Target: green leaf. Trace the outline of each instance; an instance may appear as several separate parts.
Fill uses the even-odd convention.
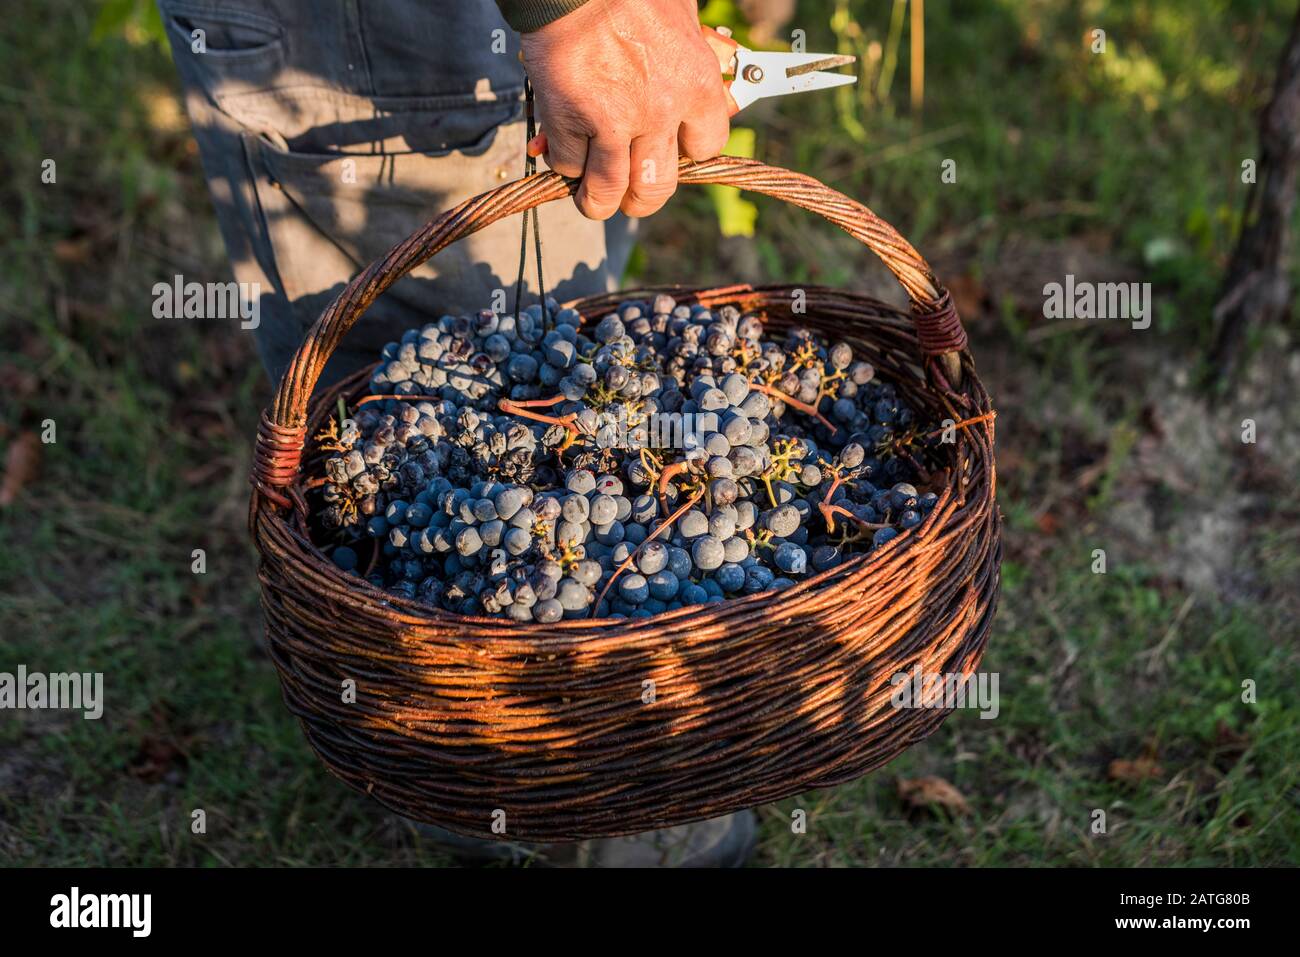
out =
[[[698,12],[698,18],[701,24],[714,28],[721,26],[728,27],[733,31],[733,38],[747,46],[748,23],[733,0],[709,0]]]
[[[741,127],[733,127],[730,131],[729,138],[722,154],[746,158],[754,158],[756,147],[756,137],[754,129]]]
[[[622,279],[622,286],[633,285],[644,278],[648,264],[648,258],[644,246],[639,242],[633,244]]]
[[[104,0],[92,29],[92,41],[99,42],[110,36],[120,36],[125,30],[126,26],[131,20],[135,12],[135,0]]]
[[[103,0],[92,29],[91,38],[93,43],[100,43],[110,38],[123,38],[133,43],[150,42],[165,48],[167,43],[165,29],[159,9],[152,0]]]

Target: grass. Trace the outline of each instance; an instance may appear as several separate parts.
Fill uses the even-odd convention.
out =
[[[999,496],[1007,521],[1002,605],[983,668],[1000,674],[1001,714],[992,722],[962,711],[925,743],[860,782],[763,808],[758,865],[1086,866],[1283,864],[1300,849],[1300,753],[1295,582],[1299,507],[1288,467],[1295,418],[1275,389],[1211,407],[1180,391],[1170,367],[1193,367],[1211,334],[1207,303],[1230,250],[1243,190],[1237,175],[1284,31],[1287,4],[1208,1],[1071,4],[928,4],[925,120],[908,116],[905,42],[888,100],[818,98],[749,116],[764,160],[806,170],[874,206],[967,287],[980,366],[999,404]],[[98,723],[47,711],[0,717],[0,860],[18,864],[172,865],[443,864],[414,831],[324,773],[283,704],[261,641],[254,562],[244,525],[250,436],[269,391],[247,338],[228,329],[150,317],[151,284],[178,271],[223,278],[223,258],[195,153],[173,93],[170,62],[133,19],[91,44],[95,13],[62,1],[21,5],[0,29],[0,55],[25,82],[0,88],[10,122],[0,206],[0,446],[54,420],[58,441],[42,447],[41,473],[0,516],[0,669],[105,671],[108,708]],[[1142,340],[1109,329],[1035,339],[1034,296],[1077,247],[1157,284],[1162,321]],[[859,248],[798,211],[761,201],[751,267],[762,278],[858,285],[875,283]],[[748,261],[717,242],[710,198],[698,191],[648,222],[639,263],[646,279],[725,280]],[[890,4],[832,22],[835,2],[800,4],[810,50],[889,42]],[[1176,561],[1204,514],[1236,524],[1208,553],[1227,552],[1222,579],[1207,585]],[[969,814],[906,804],[898,782],[940,776],[964,795]],[[1242,414],[1258,416],[1274,436],[1249,457],[1204,437],[1227,434]],[[1095,58],[1081,40],[1091,23],[1105,24],[1109,52]],[[1189,409],[1196,428],[1160,432],[1151,419]],[[58,185],[40,183],[42,159],[57,159]],[[940,184],[942,159],[957,159],[958,183]],[[1114,761],[1144,761],[1150,776],[1124,775]],[[1107,573],[1091,571],[1096,547],[1107,549]],[[807,812],[807,833],[791,833],[794,810]],[[206,812],[206,834],[191,833],[193,810]],[[206,573],[192,573],[193,550],[203,549]]]
[[[1139,569],[1094,576],[1086,553],[1070,547],[1068,555],[1053,555],[1046,582],[1016,562],[1006,566],[1001,621],[983,668],[1001,674],[1002,709],[994,721],[964,711],[943,725],[944,744],[914,748],[881,773],[847,786],[764,809],[765,853],[774,864],[985,866],[1241,866],[1289,860],[1300,837],[1294,805],[1300,747],[1286,684],[1295,673],[1294,650],[1273,643],[1262,622],[1217,608],[1186,618],[1172,645],[1176,653],[1154,663],[1145,653],[1165,634],[1185,597],[1162,594]],[[937,775],[947,779],[970,800],[970,815],[900,813],[894,779]],[[1113,760],[1138,758],[1157,753],[1163,770],[1147,781],[1116,780],[1107,772]],[[1252,707],[1240,701],[1243,662],[1251,662],[1272,688]],[[808,833],[792,834],[789,815],[798,806],[809,813]],[[1091,832],[1097,811],[1105,813],[1106,833]]]

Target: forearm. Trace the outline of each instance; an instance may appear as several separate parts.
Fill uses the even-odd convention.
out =
[[[505,19],[514,30],[523,33],[535,31],[584,5],[587,0],[496,0]]]

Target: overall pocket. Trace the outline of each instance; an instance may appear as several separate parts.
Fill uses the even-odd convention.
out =
[[[230,8],[230,0],[160,0],[159,4],[194,114],[208,125],[197,131],[216,196],[239,196],[239,220],[226,226],[251,238],[261,271],[292,308],[283,334],[296,340],[352,276],[442,211],[521,175],[525,150],[520,79],[494,54],[492,74],[472,70],[434,12],[424,11],[438,40],[423,56],[438,54],[444,82],[428,80],[410,37],[403,40],[404,57],[383,58],[384,68],[395,73],[373,93],[357,93],[366,77],[353,75],[337,41],[313,47],[314,31],[334,40],[343,18],[323,19],[293,5],[280,5],[275,15]],[[346,345],[371,350],[432,315],[500,306],[513,310],[520,235],[517,216],[458,242],[401,280],[371,309]],[[606,225],[584,219],[571,204],[556,203],[540,210],[547,279],[558,298],[608,290],[614,280],[606,264]],[[371,42],[392,42],[408,20],[384,19],[386,32]],[[201,31],[204,53],[191,50],[196,31]],[[453,9],[448,0],[433,11]]]
[[[159,6],[166,31],[175,51],[178,67],[187,71],[189,78],[215,98],[223,92],[266,88],[282,75],[285,65],[285,37],[283,27],[273,19],[252,12],[197,0],[160,0]]]

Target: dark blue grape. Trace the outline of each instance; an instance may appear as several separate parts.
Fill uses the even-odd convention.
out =
[[[786,542],[778,546],[774,554],[774,562],[779,569],[788,574],[803,574],[807,568],[807,554],[802,547],[791,542]]]
[[[639,604],[647,600],[650,594],[649,586],[645,577],[640,574],[628,574],[619,580],[618,584],[619,594],[624,600],[634,604]]]
[[[745,571],[739,564],[726,563],[717,569],[715,576],[721,586],[725,592],[737,592],[744,586],[746,578]]]

